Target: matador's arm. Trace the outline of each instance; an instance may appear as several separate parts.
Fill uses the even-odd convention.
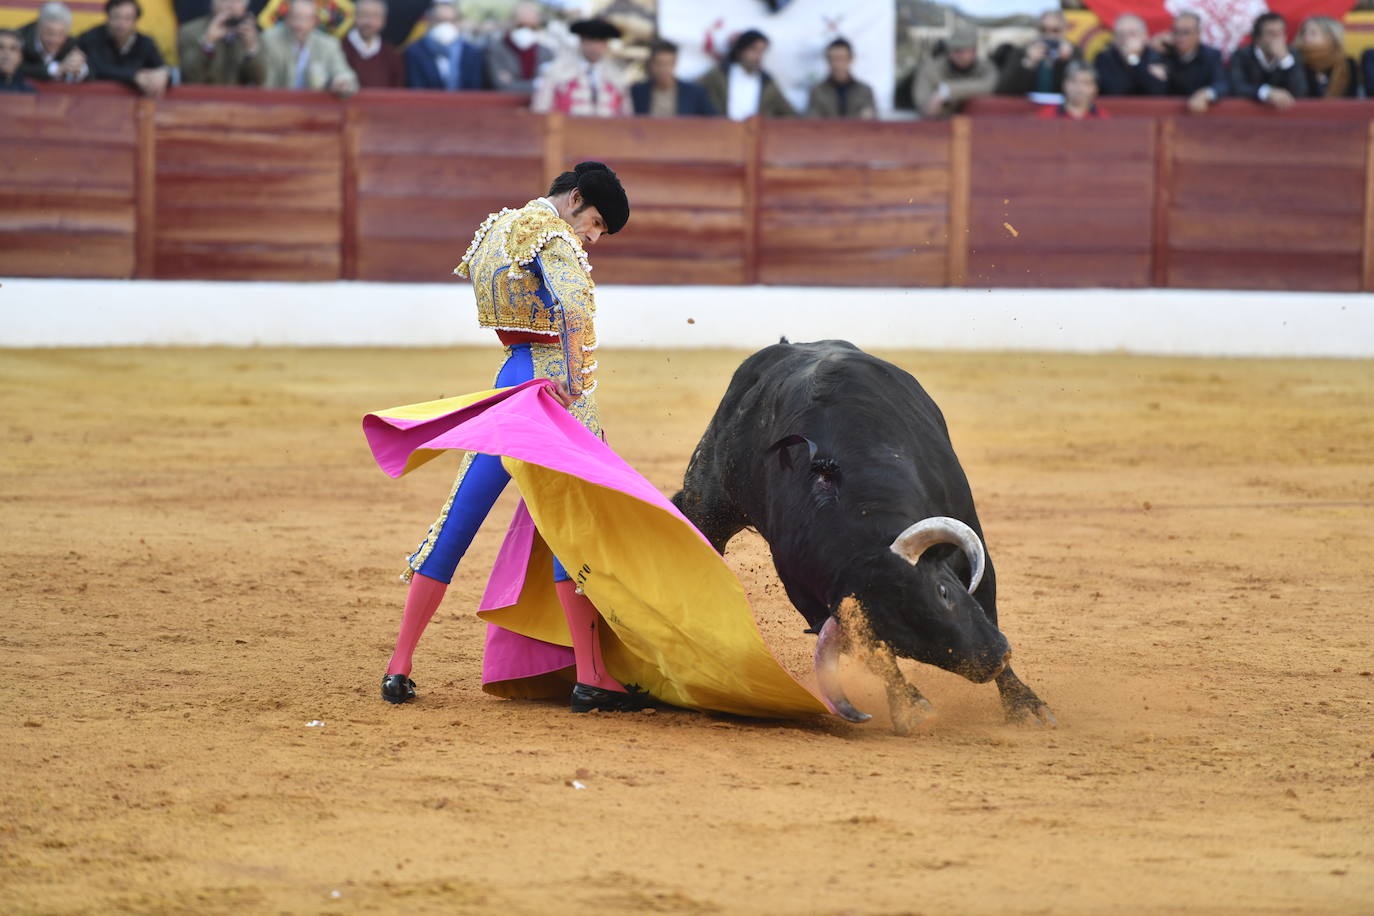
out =
[[[544,247],[537,258],[544,281],[556,304],[567,373],[565,382],[568,392],[576,397],[595,390],[596,351],[594,285],[584,265],[586,259],[565,238],[553,237]]]

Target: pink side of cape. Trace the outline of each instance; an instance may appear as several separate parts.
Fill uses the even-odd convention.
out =
[[[468,407],[425,420],[389,418],[382,414],[368,414],[363,421],[364,432],[379,466],[391,477],[400,477],[412,452],[422,449],[457,449],[507,456],[575,476],[591,483],[619,491],[671,513],[692,527],[671,502],[609,447],[561,407],[550,392],[553,382],[538,379],[507,389]],[[572,650],[489,625],[483,672],[484,683],[534,677],[573,665]],[[509,606],[517,602],[527,575],[536,528],[522,500],[517,509],[495,563],[479,608],[486,611]]]

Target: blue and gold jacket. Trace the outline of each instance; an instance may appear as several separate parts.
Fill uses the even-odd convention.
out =
[[[550,344],[561,343],[568,392],[577,397],[595,390],[596,351],[594,290],[588,258],[579,240],[549,201],[539,197],[518,210],[508,209],[489,215],[479,228],[454,274],[472,279],[481,327],[551,336]]]

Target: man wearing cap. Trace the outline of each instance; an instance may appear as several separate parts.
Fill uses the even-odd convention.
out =
[[[531,110],[542,113],[553,111],[580,116],[630,116],[633,111],[624,76],[609,56],[609,40],[620,37],[621,32],[614,24],[602,19],[588,19],[574,22],[570,30],[580,38],[577,53],[562,55],[553,61],[538,81],[531,102]]]
[[[594,434],[602,434],[595,396],[597,364],[593,290],[585,247],[621,229],[629,218],[629,201],[615,173],[600,162],[583,162],[554,180],[547,194],[517,209],[491,214],[479,228],[454,273],[472,279],[480,326],[492,328],[505,347],[505,361],[496,378],[495,387],[511,387],[540,377],[558,381],[560,402]],[[449,498],[417,550],[410,556],[404,577],[411,581],[396,646],[381,685],[382,699],[399,704],[415,697],[411,658],[425,627],[437,609],[465,551],[509,478],[498,456],[466,454]],[[572,636],[577,675],[570,702],[573,712],[640,709],[649,699],[645,693],[624,687],[607,673],[600,654],[601,615],[555,558],[553,565],[555,588]]]
[[[913,79],[912,97],[921,118],[946,118],[957,112],[964,102],[975,96],[993,94],[998,78],[998,72],[991,62],[978,56],[976,31],[970,26],[959,24],[954,30],[944,54],[928,57],[922,62]]]

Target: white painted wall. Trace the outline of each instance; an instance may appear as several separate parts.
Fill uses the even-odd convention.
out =
[[[599,286],[598,337],[613,347],[731,347],[754,349],[786,336],[797,342],[837,336],[865,347],[1082,352],[1122,351],[1181,355],[1374,357],[1374,296],[1359,294],[1283,293],[1162,290],[1001,290]],[[471,288],[465,284],[265,283],[0,279],[0,347],[187,345],[421,346],[493,343],[491,332],[476,327]]]

